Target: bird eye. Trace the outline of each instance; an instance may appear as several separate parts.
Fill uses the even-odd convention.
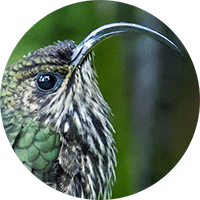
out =
[[[36,85],[39,90],[47,92],[48,90],[48,92],[55,91],[55,89],[57,89],[61,84],[61,80],[62,80],[58,75],[49,73],[45,73],[41,74],[38,74],[36,78]]]

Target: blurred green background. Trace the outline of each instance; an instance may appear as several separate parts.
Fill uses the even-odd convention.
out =
[[[186,150],[192,138],[196,125],[198,116],[199,92],[198,83],[194,67],[187,53],[181,43],[171,30],[156,18],[142,10],[129,5],[110,1],[87,1],[64,7],[50,14],[41,20],[30,29],[22,38],[14,50],[8,62],[9,65],[17,61],[29,52],[47,46],[58,40],[73,40],[78,44],[92,31],[102,25],[114,22],[130,22],[144,25],[158,31],[170,39],[180,47],[183,51],[185,56],[181,56],[167,47],[142,34],[126,33],[108,39],[103,42],[94,48],[95,55],[95,64],[98,75],[99,86],[105,99],[111,108],[114,116],[111,120],[116,132],[114,135],[118,152],[116,153],[118,166],[117,164],[116,171],[117,180],[114,185],[112,198],[118,198],[133,194],[142,190],[150,186],[159,180],[169,172],[178,162]]]

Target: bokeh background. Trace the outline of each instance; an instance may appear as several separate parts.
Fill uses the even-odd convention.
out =
[[[58,40],[73,40],[78,44],[92,31],[102,25],[114,22],[129,22],[144,25],[158,31],[170,39],[181,48],[185,56],[182,56],[156,41],[142,34],[126,33],[107,39],[94,48],[95,55],[95,64],[98,75],[99,86],[105,99],[111,108],[114,116],[111,120],[116,132],[114,135],[118,151],[116,154],[118,164],[116,168],[116,172],[117,180],[113,188],[113,198],[118,198],[133,194],[147,188],[161,179],[176,165],[186,150],[193,136],[197,121],[199,109],[199,92],[198,83],[194,67],[189,57],[182,44],[169,28],[157,19],[144,11],[129,5],[121,3],[109,1],[89,1],[71,5],[60,9],[52,13],[41,20],[30,29],[22,38],[14,50],[8,62],[9,65],[17,61],[24,55],[31,51],[44,47]]]

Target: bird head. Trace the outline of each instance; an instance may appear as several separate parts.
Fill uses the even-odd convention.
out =
[[[20,110],[27,114],[33,114],[37,118],[45,122],[46,124],[54,122],[55,127],[59,130],[63,129],[65,127],[63,124],[66,114],[71,115],[74,113],[75,108],[79,108],[78,112],[79,114],[82,107],[82,118],[87,115],[88,108],[92,109],[92,106],[99,111],[103,112],[107,115],[106,109],[101,111],[104,107],[108,107],[106,104],[101,106],[102,98],[103,98],[97,86],[95,76],[96,75],[92,60],[93,60],[93,54],[91,51],[99,42],[111,36],[119,33],[132,31],[146,34],[170,47],[174,50],[180,52],[179,48],[172,42],[164,36],[157,32],[141,25],[126,23],[113,23],[101,27],[92,32],[78,45],[71,41],[58,42],[54,44],[30,53],[22,58],[20,61],[8,67],[4,74],[4,79],[1,87],[6,89],[2,91],[3,100],[5,103],[7,109],[20,111]]]

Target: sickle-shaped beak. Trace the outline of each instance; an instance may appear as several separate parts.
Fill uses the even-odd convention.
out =
[[[116,34],[122,33],[125,32],[132,32],[141,33],[145,34],[162,43],[181,54],[182,54],[180,49],[170,40],[161,34],[156,31],[141,25],[129,23],[120,22],[118,23],[113,23],[102,26],[98,28],[89,34],[73,51],[73,53],[71,59],[72,60],[71,65],[73,66],[77,66],[81,64],[83,60],[87,55],[94,47],[96,45],[105,39]]]

